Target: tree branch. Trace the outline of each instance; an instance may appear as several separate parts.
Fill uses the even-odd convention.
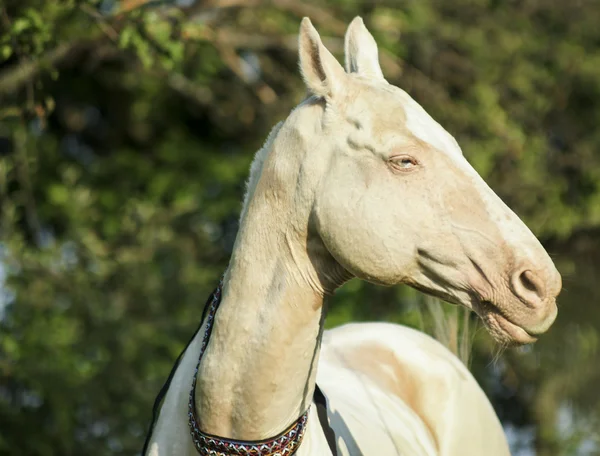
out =
[[[21,63],[14,68],[10,68],[0,73],[0,99],[4,96],[9,95],[20,89],[23,85],[49,67],[55,66],[68,58],[70,58],[88,48],[94,41],[77,41],[79,42],[64,43],[51,50],[46,54],[40,58]]]
[[[23,62],[0,73],[0,100],[15,92],[46,69],[59,65],[60,63],[97,44],[100,39],[107,35],[114,41],[117,39],[123,15],[141,7],[164,3],[159,0],[122,0],[116,15],[119,18],[116,23],[103,23],[103,33],[87,40],[61,44],[38,59]],[[196,39],[212,42],[221,52],[223,58],[236,74],[241,75],[239,66],[231,57],[231,52],[223,52],[224,49],[242,49],[265,50],[271,48],[280,48],[295,52],[297,48],[297,36],[269,36],[239,33],[231,30],[221,28],[215,33],[204,29],[195,32],[193,26],[184,26],[183,39]],[[345,32],[346,24],[338,19],[330,12],[314,4],[309,4],[292,0],[212,0],[200,1],[189,7],[180,9],[186,14],[213,8],[245,7],[263,5],[269,5],[286,10],[297,16],[312,16],[316,22],[324,24],[335,33],[341,35]],[[380,50],[380,61],[386,75],[392,79],[399,77],[403,70],[397,59],[384,50]],[[343,53],[343,40],[339,38],[323,38],[324,43],[334,52]],[[274,92],[267,86],[261,93],[260,97],[265,103],[273,99]]]
[[[37,76],[45,69],[56,66],[65,60],[72,57],[98,43],[98,41],[106,35],[115,40],[118,38],[119,30],[124,15],[138,8],[158,3],[163,3],[159,0],[123,0],[120,5],[116,14],[117,20],[113,25],[107,22],[101,22],[102,34],[85,40],[59,44],[56,48],[49,50],[46,54],[39,58],[19,63],[15,66],[7,69],[0,73],[0,99],[17,91],[26,83]],[[98,19],[99,15],[93,15]],[[86,13],[91,14],[89,10]]]
[[[213,101],[213,94],[209,89],[199,86],[181,74],[177,73],[167,75],[167,81],[170,88],[184,97],[192,100],[198,104],[204,106],[209,106]]]
[[[230,29],[221,28],[214,33],[211,33],[204,28],[199,32],[195,32],[193,27],[187,27],[184,33],[185,39],[197,39],[212,42],[216,44],[229,46],[238,49],[248,49],[256,51],[262,51],[270,49],[285,49],[294,52],[298,49],[297,35],[275,36],[271,36],[252,34],[247,34],[234,31]],[[380,62],[386,76],[392,79],[398,78],[402,73],[402,66],[395,57],[391,56],[387,51],[382,49],[380,52]],[[344,52],[344,44],[343,39],[332,37],[323,37],[323,42],[330,51],[340,54]]]

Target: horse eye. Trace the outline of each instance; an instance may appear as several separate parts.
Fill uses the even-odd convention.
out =
[[[395,157],[389,160],[393,165],[396,168],[404,171],[411,170],[417,166],[419,162],[414,158],[407,155]]]

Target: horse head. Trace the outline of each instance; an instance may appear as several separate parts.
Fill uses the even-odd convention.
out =
[[[497,341],[506,344],[530,343],[550,327],[557,315],[556,297],[561,289],[561,278],[551,259],[538,240],[513,211],[504,204],[467,161],[455,139],[404,91],[386,82],[379,64],[377,44],[358,17],[349,26],[345,40],[346,70],[323,45],[317,32],[308,19],[302,21],[299,40],[300,69],[309,94],[279,129],[274,141],[295,152],[294,158],[269,160],[266,172],[279,176],[272,181],[292,189],[296,215],[291,221],[297,232],[306,232],[309,252],[324,288],[333,288],[352,276],[375,283],[389,285],[403,283],[450,302],[468,307],[478,314]]]

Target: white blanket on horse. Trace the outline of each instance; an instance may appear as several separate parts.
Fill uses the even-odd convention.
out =
[[[317,382],[328,399],[330,423],[336,434],[340,455],[465,456],[506,456],[510,454],[502,427],[487,398],[467,368],[449,351],[434,339],[421,332],[398,325],[383,323],[361,323],[347,325],[325,332],[319,365]],[[305,439],[297,455],[301,456],[330,454],[316,415],[313,411]]]
[[[339,454],[351,456],[484,456],[506,456],[510,454],[504,433],[490,403],[468,369],[448,350],[432,338],[421,332],[399,325],[383,323],[359,323],[342,326],[324,333],[317,377],[317,382],[327,397],[330,423],[336,435]],[[149,447],[151,456],[196,456],[187,425],[187,399],[192,375],[199,350],[199,341],[195,340],[189,346],[174,377],[166,397]],[[307,431],[296,456],[331,456],[314,405],[309,416]]]

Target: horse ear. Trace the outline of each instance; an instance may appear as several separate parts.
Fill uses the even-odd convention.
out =
[[[333,97],[336,93],[341,91],[342,87],[347,76],[339,62],[336,59],[324,46],[318,33],[309,19],[306,16],[301,23],[299,38],[299,62],[301,73],[307,87],[312,94],[323,97]]]
[[[379,63],[378,54],[378,48],[374,38],[367,29],[361,17],[357,17],[349,24],[345,37],[345,64],[347,73],[355,73],[372,78],[385,80]]]

